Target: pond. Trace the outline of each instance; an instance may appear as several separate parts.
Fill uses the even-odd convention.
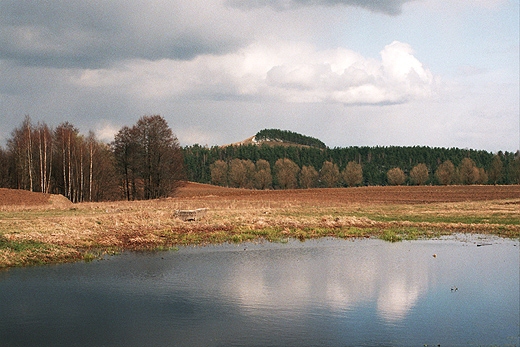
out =
[[[12,269],[0,272],[0,345],[5,346],[425,346],[519,346],[519,241],[496,238],[460,235],[441,240],[427,240],[392,243],[373,239],[350,240],[324,239],[303,242],[290,240],[286,243],[265,243],[181,248],[176,251],[152,253],[126,253],[95,262]]]

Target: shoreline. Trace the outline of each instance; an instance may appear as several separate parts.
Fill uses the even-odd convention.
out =
[[[465,187],[449,190],[442,187],[428,187],[431,196],[444,196],[445,201],[423,202],[425,187],[372,187],[368,189],[348,188],[260,192],[198,185],[185,188],[177,197],[150,201],[83,203],[70,205],[16,206],[0,207],[0,269],[10,267],[93,260],[108,254],[115,254],[125,251],[161,251],[181,246],[247,242],[264,240],[274,242],[291,238],[301,241],[326,237],[345,238],[377,238],[391,242],[435,238],[458,233],[493,235],[504,238],[520,239],[520,186],[514,186],[506,192],[511,196],[505,199],[481,200],[482,195],[497,191],[493,186]],[[198,221],[183,221],[175,216],[175,210],[208,208],[206,216]],[[367,191],[376,192],[366,200],[352,198]]]

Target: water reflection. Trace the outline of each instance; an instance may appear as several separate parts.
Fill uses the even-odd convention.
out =
[[[518,344],[519,310],[518,242],[491,238],[492,246],[477,247],[474,241],[422,241],[391,243],[375,240],[322,240],[302,242],[292,241],[286,244],[253,244],[184,248],[178,251],[153,254],[127,254],[98,262],[0,271],[0,340],[2,345],[13,346],[35,345],[180,346],[270,346],[274,345],[297,346],[454,345]],[[455,292],[450,289],[455,285],[460,289]]]
[[[240,300],[240,306],[255,310],[266,307],[270,308],[282,306],[299,307],[300,311],[318,301],[332,311],[344,311],[366,302],[376,301],[379,315],[384,319],[391,322],[402,320],[427,289],[429,281],[429,263],[433,260],[421,253],[415,252],[410,243],[392,244],[381,244],[370,241],[354,241],[356,246],[345,248],[343,244],[336,247],[329,244],[324,254],[302,251],[300,247],[292,249],[288,246],[284,249],[284,253],[268,250],[260,250],[265,254],[261,257],[248,255],[245,259],[233,265],[232,275],[229,279],[230,286],[227,290]],[[277,266],[277,262],[283,262],[283,267]],[[406,256],[395,257],[404,252]],[[265,257],[271,261],[265,263]]]

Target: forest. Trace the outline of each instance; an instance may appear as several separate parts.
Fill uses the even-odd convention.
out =
[[[330,148],[318,139],[283,130],[265,129],[256,134],[257,144],[204,147],[198,144],[182,147],[162,115],[142,116],[133,126],[123,126],[110,143],[100,142],[92,131],[85,136],[72,124],[65,122],[53,128],[41,122],[34,124],[28,115],[6,141],[6,148],[0,147],[0,187],[64,195],[73,202],[93,201],[151,199],[172,196],[182,180],[232,187],[255,189],[273,189],[358,186],[363,185],[400,185],[497,184],[520,184],[520,151],[491,153],[481,150],[450,148],[434,148],[422,146],[405,147],[391,146]]]
[[[170,196],[181,181],[185,179],[182,150],[177,139],[162,116],[142,116],[133,127],[123,126],[114,137],[114,141],[108,144],[98,140],[92,131],[86,136],[80,134],[78,129],[68,122],[61,123],[54,130],[44,123],[34,124],[27,115],[21,125],[14,130],[8,140],[6,149],[0,148],[0,187],[63,195],[73,202],[119,200],[151,199]]]
[[[304,146],[274,146],[264,143],[260,145],[251,144],[238,146],[214,147],[205,147],[198,145],[183,147],[187,177],[191,181],[229,186],[237,186],[234,176],[238,170],[239,162],[248,168],[240,170],[247,172],[253,170],[251,164],[263,163],[264,171],[268,164],[272,174],[272,180],[269,188],[279,188],[283,187],[277,181],[277,169],[281,164],[280,159],[295,164],[294,173],[297,179],[294,188],[321,187],[336,187],[358,185],[421,184],[443,185],[452,184],[520,184],[520,152],[499,152],[495,154],[481,150],[450,148],[434,148],[422,146],[404,147],[393,146],[387,147],[368,147],[320,148]],[[361,179],[354,185],[345,178],[346,170],[354,167],[361,172]],[[217,166],[222,171],[227,164],[227,178],[219,178]],[[312,184],[303,184],[300,179],[309,176],[313,176]],[[391,175],[397,172],[400,177],[396,178]],[[242,187],[254,186],[251,182]],[[416,177],[422,172],[423,178]]]

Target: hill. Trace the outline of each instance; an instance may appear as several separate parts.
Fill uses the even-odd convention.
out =
[[[265,144],[271,146],[285,146],[308,147],[325,149],[326,145],[318,139],[291,131],[276,129],[263,129],[256,134],[242,141],[223,146],[221,147],[231,146],[254,145],[261,145]]]
[[[255,135],[253,140],[259,143],[274,142],[287,144],[291,144],[300,145],[318,148],[326,148],[325,143],[315,138],[286,130],[274,129],[263,129]]]

